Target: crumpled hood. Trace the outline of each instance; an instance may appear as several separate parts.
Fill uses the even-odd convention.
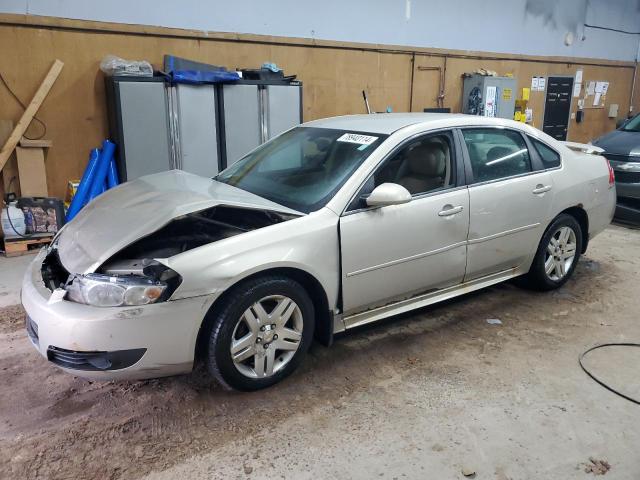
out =
[[[94,271],[111,256],[138,239],[152,233],[177,217],[190,213],[220,205],[244,208],[263,209],[283,213],[302,214],[288,208],[251,193],[217,181],[178,170],[173,170],[139,178],[104,193],[87,205],[61,232],[57,241],[58,254],[63,265],[71,273],[89,273]]]
[[[635,132],[619,130],[615,130],[597,139],[593,144],[604,149],[606,153],[622,155],[628,155],[633,154],[640,155],[640,132]]]

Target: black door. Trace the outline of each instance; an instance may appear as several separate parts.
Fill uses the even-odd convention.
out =
[[[571,104],[571,99],[573,84],[573,77],[549,77],[547,80],[546,97],[543,126],[543,131],[554,138],[562,141],[566,140]]]

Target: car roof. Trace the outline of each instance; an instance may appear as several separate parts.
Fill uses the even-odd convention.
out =
[[[304,127],[328,128],[334,129],[385,134],[391,134],[398,130],[412,125],[421,124],[425,127],[442,128],[469,125],[508,126],[523,129],[523,123],[511,120],[463,114],[439,113],[381,113],[379,114],[370,114],[350,115],[333,117],[311,121],[303,124]]]

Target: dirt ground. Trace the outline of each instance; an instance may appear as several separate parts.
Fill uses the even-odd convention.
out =
[[[20,307],[0,308],[0,479],[151,479],[340,478],[437,479],[464,478],[462,471],[482,479],[585,479],[600,474],[612,479],[640,479],[640,407],[610,393],[588,378],[578,367],[578,355],[588,347],[603,342],[640,342],[640,231],[612,227],[593,241],[574,278],[561,290],[550,293],[533,293],[507,283],[340,337],[332,348],[315,345],[300,370],[284,382],[268,390],[248,394],[223,391],[209,380],[202,368],[187,376],[128,383],[90,383],[61,372],[39,357],[24,334]],[[595,350],[585,361],[596,374],[628,394],[640,397],[640,348],[618,348]],[[487,319],[499,319],[502,324],[490,325]]]

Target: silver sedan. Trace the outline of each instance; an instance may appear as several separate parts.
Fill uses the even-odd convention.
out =
[[[329,346],[337,333],[523,275],[525,283],[542,291],[560,287],[569,279],[590,239],[610,223],[615,207],[615,187],[611,167],[595,146],[561,143],[529,126],[507,120],[460,115],[424,114],[384,114],[339,117],[305,123],[260,146],[210,180],[176,170],[144,177],[107,191],[85,208],[32,263],[23,281],[22,299],[27,315],[27,331],[34,345],[46,359],[73,374],[95,379],[138,379],[190,372],[197,357],[205,360],[211,374],[226,387],[251,391],[271,385],[295,371],[314,338]]]

